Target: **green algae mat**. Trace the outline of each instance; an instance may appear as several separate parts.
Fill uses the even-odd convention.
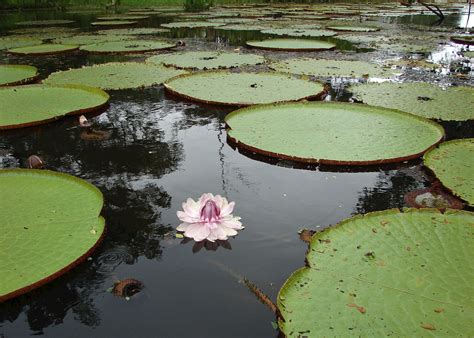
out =
[[[314,51],[329,50],[334,49],[336,45],[328,42],[308,39],[267,39],[269,40],[255,41],[247,41],[246,44],[249,47],[261,49],[281,51]]]
[[[97,110],[103,107],[108,103],[109,95],[100,89],[81,86],[71,86],[25,85],[27,86],[9,87],[0,88],[0,129],[9,129],[25,127],[45,123],[62,117],[66,115],[77,114],[81,114]]]
[[[159,25],[162,27],[169,28],[200,28],[213,27],[217,27],[225,25],[224,23],[213,22],[201,21],[186,21],[184,22],[175,22],[163,24]]]
[[[376,64],[360,61],[331,60],[303,58],[297,58],[280,61],[270,64],[270,68],[278,71],[296,74],[314,76],[322,76],[329,77],[333,76],[344,77],[385,77],[389,74],[384,71],[384,69]]]
[[[126,62],[124,63],[109,63],[91,66],[52,73],[44,82],[48,84],[78,84],[106,89],[116,90],[123,89],[146,87],[157,85],[172,77],[186,73],[185,71],[161,66],[135,62]]]
[[[25,55],[46,55],[59,54],[71,52],[79,49],[79,45],[73,45],[51,44],[40,44],[40,45],[20,47],[16,48],[9,49],[8,52],[12,54]]]
[[[394,110],[358,104],[328,102],[324,103],[312,102],[299,102],[282,104],[257,106],[235,111],[227,115],[225,119],[228,126],[228,138],[239,147],[268,156],[307,163],[319,163],[341,165],[368,165],[403,161],[418,157],[444,138],[444,130],[438,124],[424,118]]]
[[[372,32],[377,31],[380,29],[376,27],[362,26],[327,26],[326,28],[331,30],[338,31],[342,31],[361,32]]]
[[[44,41],[40,38],[20,37],[4,36],[0,38],[0,50],[29,46],[39,45]]]
[[[2,191],[0,198],[0,229],[2,233],[0,240],[0,273],[2,280],[0,287],[0,302],[18,296],[42,285],[58,277],[86,259],[99,243],[104,233],[105,223],[103,218],[99,216],[103,203],[102,193],[94,186],[81,179],[65,174],[45,170],[15,169],[13,170],[0,170],[0,184]]]
[[[142,53],[151,51],[171,49],[177,45],[171,42],[163,41],[154,41],[140,40],[136,40],[116,41],[112,41],[104,42],[82,46],[80,49],[92,53],[99,53],[103,54],[112,53]]]
[[[428,118],[450,121],[466,121],[474,118],[474,88],[461,86],[444,89],[436,85],[425,83],[387,83],[376,83],[353,86],[349,89],[354,93],[357,98],[370,105],[376,105],[400,110]]]
[[[194,52],[186,52],[171,54],[162,54],[150,57],[145,61],[154,64],[163,64],[167,66],[172,66],[181,69],[208,69],[229,68],[238,67],[244,65],[255,65],[265,63],[265,58],[262,56],[254,54],[247,54],[232,52],[199,51],[198,51]]]
[[[425,154],[424,159],[424,164],[432,171],[445,187],[464,200],[471,206],[474,206],[474,138],[466,139],[454,140],[443,143]]]
[[[323,90],[322,84],[304,79],[298,79],[286,74],[267,72],[256,73],[248,72],[234,73],[227,71],[210,71],[178,76],[169,80],[164,83],[165,89],[172,94],[189,100],[207,104],[235,106],[246,106],[265,103],[300,100],[305,98],[318,97],[322,94]]]
[[[62,25],[66,25],[74,23],[74,21],[70,20],[32,20],[34,21],[29,21],[17,22],[16,25],[21,26],[51,26]]]
[[[294,272],[280,290],[277,301],[280,312],[279,327],[286,337],[389,337],[468,337],[474,335],[472,320],[474,316],[474,266],[471,260],[474,244],[472,233],[474,222],[474,213],[449,209],[443,214],[435,209],[407,209],[402,212],[398,210],[388,210],[355,216],[323,231],[313,235],[307,255],[307,266]]]
[[[311,29],[289,28],[273,28],[271,29],[267,29],[261,30],[261,33],[267,34],[280,35],[292,36],[299,37],[301,36],[306,37],[331,37],[336,35],[337,33],[328,30],[316,29]]]
[[[35,81],[39,76],[37,68],[32,66],[24,65],[0,65],[0,86],[9,86],[25,84],[31,82]]]

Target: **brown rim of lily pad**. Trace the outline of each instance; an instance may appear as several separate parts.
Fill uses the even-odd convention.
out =
[[[30,56],[51,55],[57,55],[64,54],[72,52],[79,50],[80,46],[72,46],[71,44],[70,48],[68,48],[61,50],[53,51],[33,52],[23,53],[21,52],[17,52],[11,49],[6,52],[13,55],[26,56]],[[25,46],[27,47],[23,47],[15,48],[15,49],[36,47],[34,46]]]
[[[473,45],[474,45],[474,35],[470,35],[472,36],[465,36],[467,37],[459,36],[451,36],[450,39],[452,42],[460,44]]]
[[[251,106],[257,104],[249,102],[230,103],[211,101],[205,100],[189,96],[185,94],[177,92],[170,87],[166,82],[179,78],[183,78],[195,75],[199,73],[206,73],[206,71],[200,72],[188,73],[176,76],[170,79],[163,83],[164,89],[165,87],[165,92],[173,97],[181,98],[187,101],[196,103],[200,103],[205,105],[221,107],[233,107],[242,108]],[[274,102],[277,103],[281,103],[296,102],[304,100],[319,100],[327,93],[326,88],[322,92],[295,100],[291,100],[282,102]],[[273,72],[273,74],[283,74],[285,73]]]
[[[431,206],[426,206],[418,203],[417,198],[425,194],[430,194],[433,196],[438,196],[448,205],[444,206],[434,206],[432,207],[438,209],[442,212],[448,208],[453,209],[463,209],[464,203],[453,195],[449,193],[445,192],[440,183],[437,181],[430,187],[423,189],[415,190],[408,193],[404,196],[405,201],[409,207],[418,208],[426,208]]]
[[[33,69],[33,68],[36,69],[36,75],[29,77],[16,81],[3,84],[0,84],[0,87],[5,87],[21,85],[27,84],[31,84],[37,81],[40,77],[40,75],[36,67],[25,65],[0,65],[0,66],[15,67],[25,67]]]
[[[336,47],[335,43],[334,46],[327,48],[297,48],[271,47],[271,48],[263,46],[253,45],[252,45],[248,43],[257,42],[261,42],[259,41],[248,41],[244,44],[247,48],[251,48],[270,51],[278,51],[299,52],[310,52],[325,51],[334,50]],[[301,40],[312,40],[310,39],[298,39]],[[276,39],[271,39],[274,40],[278,40]]]

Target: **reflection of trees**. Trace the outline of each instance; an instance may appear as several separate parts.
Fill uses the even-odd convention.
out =
[[[75,318],[85,325],[93,327],[100,323],[100,314],[95,307],[95,296],[104,292],[118,277],[113,272],[122,264],[133,264],[140,257],[159,260],[163,252],[160,242],[171,229],[161,221],[161,212],[171,206],[171,197],[158,182],[162,176],[177,169],[183,158],[183,147],[173,130],[173,125],[165,119],[172,110],[163,99],[162,89],[151,89],[138,91],[124,91],[113,94],[112,104],[106,114],[88,118],[95,123],[94,129],[110,131],[110,138],[102,141],[89,141],[79,138],[84,129],[77,126],[77,116],[40,127],[2,133],[0,144],[5,154],[0,156],[25,161],[30,154],[37,154],[45,160],[48,169],[62,171],[84,178],[98,187],[104,195],[105,205],[102,213],[106,219],[107,230],[104,242],[94,254],[91,261],[87,261],[62,277],[39,289],[0,305],[0,323],[18,320],[23,313],[26,317],[31,330],[40,334],[45,328],[61,323],[67,315],[72,313]],[[4,166],[15,166],[19,162],[2,160]]]
[[[374,187],[370,188],[364,188],[360,195],[359,200],[355,208],[354,213],[367,213],[373,211],[384,210],[394,208],[401,208],[405,206],[404,195],[410,191],[422,188],[427,181],[427,178],[422,171],[420,165],[397,170],[381,171],[378,176],[378,180]]]

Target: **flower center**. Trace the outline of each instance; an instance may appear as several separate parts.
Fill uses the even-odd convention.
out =
[[[201,211],[201,220],[205,222],[214,222],[219,220],[220,212],[220,211],[216,204],[213,200],[208,200],[202,208]]]

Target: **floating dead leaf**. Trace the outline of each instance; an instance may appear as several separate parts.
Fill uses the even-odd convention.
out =
[[[92,124],[93,123],[89,122],[87,118],[83,115],[82,114],[79,118],[79,123],[80,127],[86,128],[91,126]]]
[[[439,313],[441,313],[445,311],[445,309],[443,308],[438,308],[434,309],[434,312]]]
[[[36,155],[31,155],[27,160],[27,165],[29,169],[40,169],[44,167],[44,163],[40,157]]]
[[[125,279],[114,284],[112,291],[113,294],[120,297],[127,298],[131,297],[141,291],[144,287],[143,283],[135,279]]]
[[[111,135],[111,132],[107,131],[103,131],[97,130],[89,129],[80,134],[80,138],[84,140],[93,141],[101,141],[109,139]]]
[[[301,240],[307,243],[310,243],[312,237],[316,231],[307,229],[302,229],[298,231],[299,236],[300,240]]]

